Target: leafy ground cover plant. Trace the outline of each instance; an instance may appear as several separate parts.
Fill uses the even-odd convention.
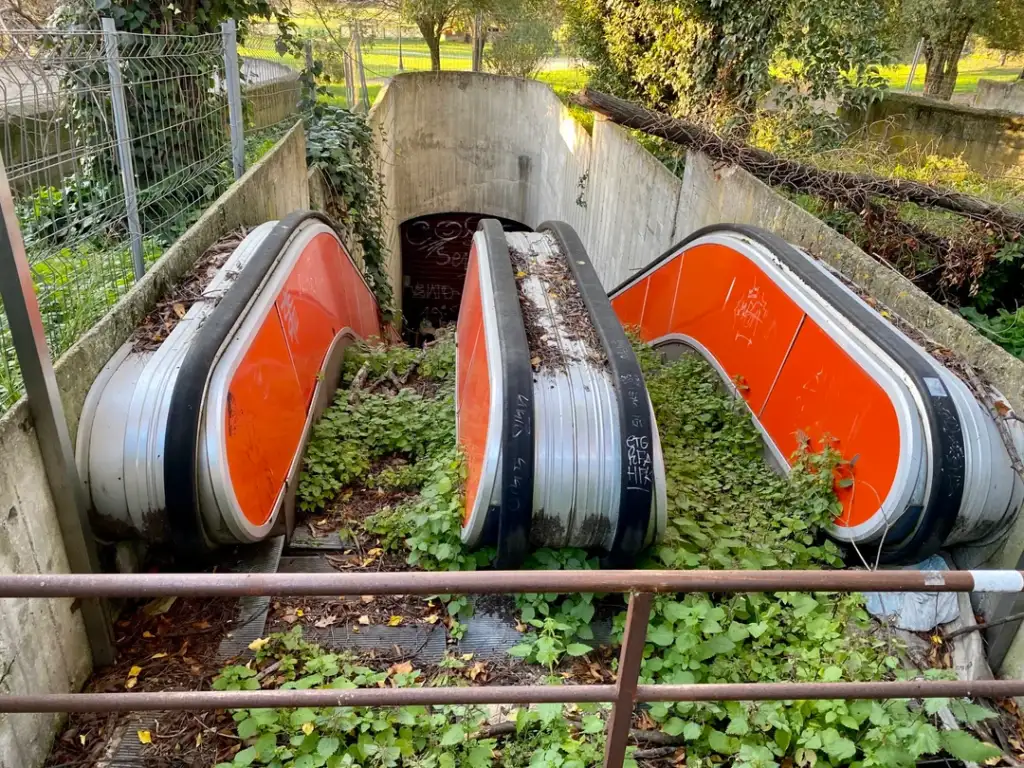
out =
[[[764,461],[761,438],[742,405],[735,402],[711,367],[694,355],[667,363],[647,348],[637,347],[659,426],[668,479],[669,523],[665,536],[642,565],[659,568],[808,569],[842,567],[841,552],[822,532],[838,509],[832,482],[844,473],[841,460],[828,444],[805,444],[789,477],[778,476]],[[454,436],[450,337],[423,354],[404,348],[366,348],[348,363],[345,380],[398,377],[419,361],[420,374],[441,384],[428,397],[406,390],[362,396],[352,403],[344,392],[318,431],[309,455],[303,498],[319,503],[348,483],[401,484],[417,492],[413,499],[372,516],[367,523],[390,549],[403,553],[410,566],[434,570],[475,568],[486,563],[489,553],[468,553],[460,543],[462,473]],[[663,595],[655,599],[644,655],[642,681],[654,683],[877,680],[901,676],[900,643],[866,614],[861,595],[781,593],[740,595]],[[968,702],[861,701],[652,704],[642,716],[682,741],[688,766],[724,764],[739,768],[912,766],[921,756],[943,752],[977,762],[1000,754],[965,731],[940,731],[934,714],[945,705],[966,725],[994,715]],[[542,594],[516,596],[515,605],[524,639],[510,653],[551,673],[568,669],[573,658],[595,652],[594,618],[612,616],[616,640],[625,620],[621,596]],[[563,748],[555,737],[566,718],[540,709],[521,716],[532,725],[522,730],[545,743],[517,741],[501,747],[503,757]],[[542,549],[534,553],[527,567],[576,569],[598,567],[583,551]],[[601,738],[590,744],[581,734],[552,761],[531,764],[590,766],[599,760]],[[383,470],[365,477],[369,461],[397,453],[409,459],[399,471]],[[441,758],[425,746],[393,765],[432,765]],[[466,606],[464,600],[450,600],[449,611],[457,613]],[[947,670],[933,670],[928,676],[948,676]]]

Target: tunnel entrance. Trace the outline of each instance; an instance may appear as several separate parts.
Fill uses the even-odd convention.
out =
[[[481,219],[490,218],[498,220],[507,232],[530,232],[530,228],[516,221],[483,214],[458,212],[427,215],[408,220],[400,225],[400,243],[402,263],[402,280],[403,336],[409,345],[419,345],[433,336],[434,330],[457,320],[472,239]]]

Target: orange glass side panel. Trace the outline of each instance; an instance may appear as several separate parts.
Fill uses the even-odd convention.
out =
[[[459,442],[465,457],[467,473],[464,522],[467,521],[478,493],[487,443],[490,413],[490,384],[477,253],[475,246],[471,252],[460,309],[457,337],[459,366],[457,388]]]
[[[230,386],[225,417],[226,450],[232,485],[243,514],[254,525],[262,525],[272,517],[275,503],[293,460],[302,432],[306,415],[306,402],[292,365],[280,319],[276,310],[271,310],[235,373]]]
[[[262,525],[273,515],[275,504],[296,454],[319,375],[336,334],[348,326],[363,338],[380,334],[376,302],[340,242],[327,232],[315,235],[303,248],[266,318],[231,379],[228,396],[229,409],[225,416],[225,439],[230,479],[243,514],[253,525]]]
[[[347,313],[345,295],[352,292],[352,286],[343,284],[344,272],[338,275],[339,267],[348,260],[341,251],[340,244],[327,233],[315,236],[307,245],[278,296],[275,305],[280,316],[305,405],[309,406],[325,356],[336,334],[345,324],[343,318]]]
[[[885,390],[809,317],[801,329],[761,417],[762,423],[784,455],[790,456],[798,449],[798,437],[801,432],[811,438],[813,449],[820,450],[822,437],[829,437],[846,460],[858,457],[852,472],[853,485],[836,489],[845,510],[836,522],[842,526],[853,526],[864,522],[878,511],[893,484],[900,456],[900,433],[896,412]]]
[[[650,278],[645,278],[630,287],[615,297],[611,302],[613,309],[624,328],[630,329],[641,324],[644,312],[644,304]]]
[[[676,257],[659,267],[655,273],[650,277],[643,308],[642,319],[640,323],[642,339],[656,339],[669,333],[676,293],[683,259]]]
[[[740,253],[724,245],[706,244],[694,247],[684,253],[670,324],[670,332],[684,334],[701,342],[739,388],[748,405],[755,414],[759,414],[803,317],[802,309],[753,262]],[[658,280],[659,270],[650,277],[652,281]],[[657,311],[653,306],[647,312]]]

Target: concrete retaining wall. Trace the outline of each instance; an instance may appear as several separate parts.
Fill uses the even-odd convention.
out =
[[[688,155],[683,179],[676,177],[619,127],[598,119],[592,136],[577,124],[550,90],[541,83],[468,73],[424,73],[397,76],[379,97],[372,112],[389,205],[392,280],[402,274],[397,235],[400,222],[429,213],[474,212],[511,218],[534,227],[548,219],[566,220],[578,231],[605,286],[611,289],[692,232],[708,224],[726,222],[755,225],[771,230],[831,265],[933,339],[955,351],[1003,391],[1018,412],[1024,412],[1024,363],[977,333],[965,320],[938,304],[896,272],[873,259],[847,239],[746,172],[734,167],[718,167],[698,152]],[[1024,519],[998,551],[976,554],[983,567],[1014,567],[1024,548]],[[1024,671],[1024,634],[1019,657],[1011,657],[1003,672],[1014,674]]]
[[[1018,114],[1024,114],[1024,80],[1008,82],[980,79],[973,100],[973,106],[980,109],[996,110]]]
[[[914,147],[943,156],[962,156],[969,166],[983,173],[1002,173],[1024,164],[1024,117],[988,109],[982,109],[901,93],[889,92],[883,100],[876,102],[864,113],[845,116],[853,127],[867,126],[868,135],[886,142],[895,149]]]
[[[192,227],[164,255],[135,287],[56,363],[56,375],[72,437],[76,431],[83,403],[93,379],[171,284],[187,272],[198,257],[224,234],[243,225],[255,225],[309,205],[306,181],[305,144],[302,126],[297,124],[264,158],[228,189]],[[7,573],[67,572],[68,564],[26,399],[22,400],[0,417],[0,570]],[[82,621],[71,600],[7,599],[0,602],[0,694],[63,692],[78,689],[90,673],[91,661]],[[60,719],[52,715],[0,715],[0,768],[29,768],[43,763]]]

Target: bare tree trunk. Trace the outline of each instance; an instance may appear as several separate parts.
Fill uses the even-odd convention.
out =
[[[926,64],[926,71],[924,87],[924,95],[949,101],[953,93],[958,75],[958,63],[974,19],[961,17],[954,22],[952,26],[941,39],[926,39],[923,51]]]
[[[441,38],[443,31],[443,24],[438,24],[426,19],[418,19],[417,25],[427,45],[431,59],[431,69],[434,71],[440,71],[441,67],[440,44]]]
[[[1001,53],[1000,62],[999,66],[1001,67],[1005,66],[1008,56],[1008,51],[1002,51]]]

